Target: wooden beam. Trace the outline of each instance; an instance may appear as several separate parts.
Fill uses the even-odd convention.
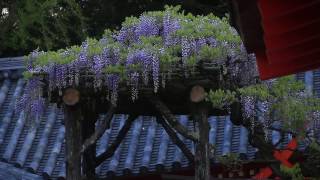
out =
[[[196,103],[203,101],[205,98],[205,91],[203,87],[198,85],[197,85],[193,87],[192,87],[190,95],[190,98],[191,102]]]
[[[125,123],[122,127],[113,143],[109,146],[107,150],[98,156],[97,155],[95,165],[96,167],[98,166],[104,161],[112,156],[115,152],[125,137],[131,126],[133,121],[139,116],[135,115],[129,115],[129,116]]]
[[[71,88],[69,88],[65,90],[64,93],[63,98],[63,102],[67,105],[72,106],[79,102],[80,97],[80,93],[77,89]]]
[[[197,133],[193,132],[188,132],[188,129],[179,122],[175,115],[173,115],[169,109],[167,107],[161,100],[154,96],[151,96],[149,99],[150,102],[155,108],[158,112],[158,113],[162,115],[162,117],[166,119],[166,120],[170,125],[172,127],[179,133],[186,138],[196,142],[199,140]]]
[[[171,128],[169,124],[166,120],[162,118],[158,118],[158,122],[162,125],[165,130],[170,137],[174,144],[176,144],[187,158],[189,161],[189,162],[193,164],[194,160],[194,156],[191,151],[190,151],[186,145],[178,136],[175,131]]]
[[[98,140],[104,133],[106,130],[110,128],[110,123],[114,114],[115,108],[114,106],[110,106],[110,107],[105,117],[97,127],[96,131],[88,138],[86,139],[85,140],[83,144],[81,149],[81,153],[83,153],[86,149],[92,145],[94,145]]]

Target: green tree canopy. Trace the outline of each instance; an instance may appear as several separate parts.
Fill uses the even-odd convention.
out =
[[[7,56],[22,55],[33,49],[39,48],[47,50],[55,49],[73,44],[80,43],[85,37],[85,32],[84,19],[82,15],[80,7],[75,0],[19,0],[15,2],[3,3],[1,9],[6,8],[8,9],[8,15],[6,16],[2,15],[0,21],[1,28],[0,35],[1,46],[0,47],[0,56]]]
[[[183,9],[187,12],[191,12],[194,14],[205,14],[213,13],[220,17],[224,16],[227,11],[226,1],[220,0],[211,1],[207,0],[179,0],[175,1],[163,0],[92,0],[88,1],[78,0],[18,0],[16,1],[4,0],[0,2],[0,10],[7,9],[9,13],[5,15],[0,13],[0,42],[0,57],[25,55],[32,50],[38,48],[45,50],[55,50],[72,45],[79,45],[87,36],[99,38],[103,35],[105,29],[119,29],[126,16],[136,16],[145,11],[156,10],[161,10],[166,4],[171,5],[176,5],[181,4]]]

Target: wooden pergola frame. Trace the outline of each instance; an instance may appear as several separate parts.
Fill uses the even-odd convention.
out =
[[[109,126],[116,108],[112,105],[110,105],[104,120],[99,124],[96,130],[94,125],[98,116],[93,99],[89,100],[80,96],[81,93],[78,90],[71,88],[65,90],[63,94],[64,106],[66,135],[67,179],[80,179],[84,177],[89,179],[95,177],[95,168],[107,159],[111,157],[119,146],[129,130],[133,121],[140,115],[136,113],[130,113],[127,119],[112,144],[110,144],[107,150],[96,157],[95,154],[95,146],[97,141]],[[206,179],[209,175],[209,171],[204,170],[210,168],[208,142],[209,124],[207,120],[209,109],[209,103],[203,102],[204,98],[197,102],[193,102],[191,106],[194,117],[199,119],[198,124],[200,129],[199,133],[195,132],[189,132],[186,127],[181,124],[161,99],[153,95],[148,98],[148,102],[144,102],[151,105],[156,113],[152,115],[157,117],[158,121],[164,128],[172,140],[181,150],[190,162],[196,164],[197,170],[203,177],[200,179]],[[195,142],[197,144],[195,157],[178,136],[177,133]],[[198,95],[204,97],[202,93]],[[79,95],[79,97],[74,95],[74,94]],[[204,89],[201,93],[205,92]],[[73,99],[79,100],[78,102]]]
[[[203,62],[199,62],[194,73],[187,77],[180,75],[181,70],[176,72],[170,80],[166,83],[166,87],[160,89],[157,94],[153,93],[153,88],[149,87],[140,87],[140,94],[139,99],[134,102],[130,100],[129,88],[125,85],[119,86],[118,99],[118,103],[115,107],[109,100],[105,99],[107,91],[106,89],[95,90],[93,87],[93,76],[89,74],[84,74],[79,77],[82,79],[77,87],[68,87],[61,90],[55,89],[48,93],[48,83],[45,74],[37,74],[42,77],[45,85],[43,92],[45,97],[49,98],[51,102],[57,103],[64,108],[64,122],[66,130],[66,171],[67,179],[91,179],[95,178],[95,168],[113,155],[125,137],[135,119],[140,115],[148,115],[155,116],[173,141],[181,150],[187,158],[195,167],[195,175],[198,180],[206,180],[210,179],[210,172],[209,124],[207,120],[209,115],[226,115],[230,112],[225,109],[213,109],[208,102],[205,101],[205,95],[208,90],[225,89],[235,90],[252,82],[243,82],[237,79],[232,79],[229,71],[225,72],[221,64],[207,64]],[[114,114],[127,114],[128,117],[116,138],[109,146],[107,150],[96,157],[96,142],[110,126],[111,120]],[[175,114],[190,114],[197,124],[199,129],[195,132],[191,132],[176,119]],[[238,103],[231,106],[231,121],[235,124],[241,124],[250,127],[241,117],[241,107]],[[196,145],[195,155],[193,155],[177,134],[177,133],[193,141]],[[106,113],[104,120],[100,122],[96,128],[95,124],[99,114]],[[248,68],[247,64],[251,65],[254,69],[252,62],[246,60],[244,61],[235,62]],[[256,82],[259,77],[253,76],[250,80]]]

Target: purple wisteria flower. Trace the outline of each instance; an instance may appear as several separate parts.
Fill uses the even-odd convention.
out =
[[[97,89],[99,88],[100,90],[102,83],[102,73],[103,69],[105,66],[105,62],[101,56],[99,55],[95,55],[93,58],[93,67],[92,71],[95,73],[94,84],[94,88]]]
[[[157,93],[158,92],[159,84],[159,77],[160,65],[159,58],[155,56],[153,56],[152,59],[152,73],[153,79],[154,89],[154,93]]]
[[[122,27],[119,31],[117,35],[115,35],[115,40],[116,38],[117,42],[119,42],[123,44],[129,44],[133,42],[136,42],[138,39],[135,32],[136,26],[132,25],[133,26],[126,27]]]
[[[79,68],[86,67],[88,64],[88,45],[89,47],[88,42],[88,40],[87,40],[83,42],[81,46],[81,50],[78,57],[77,62],[76,62],[79,67]]]
[[[131,90],[131,97],[132,101],[134,101],[138,99],[138,86],[139,78],[139,74],[138,72],[134,72],[130,74]]]
[[[186,61],[187,57],[189,57],[190,56],[192,52],[192,48],[191,43],[188,39],[187,37],[183,37],[181,41],[181,46],[182,50],[181,48],[182,58],[183,66],[186,66]]]
[[[31,117],[36,117],[36,118],[40,117],[43,112],[44,112],[45,106],[45,101],[43,97],[42,96],[42,83],[40,78],[38,77],[33,77],[28,80],[28,81],[25,88],[24,93],[21,97],[16,103],[15,105],[15,109],[19,112],[23,111],[27,114],[30,114]]]
[[[178,20],[171,17],[170,13],[168,13],[164,15],[163,20],[163,32],[164,44],[165,46],[169,46],[178,44],[178,38],[173,36],[172,34],[177,31],[177,30],[181,28],[181,27]]]
[[[111,93],[110,92],[111,95],[110,100],[113,105],[116,106],[118,98],[118,90],[120,78],[121,77],[117,74],[108,74],[106,77],[106,84],[108,88]]]
[[[244,118],[252,119],[256,115],[255,106],[255,101],[254,97],[250,96],[243,96],[241,99],[241,104],[242,102],[243,110],[242,108]]]
[[[144,79],[144,83],[147,84],[148,82],[149,71],[150,73],[151,71],[153,60],[152,55],[145,50],[138,50],[134,52],[129,54],[127,59],[126,64],[127,68],[130,69],[130,66],[135,65],[141,66],[143,78]]]
[[[141,16],[140,18],[140,22],[137,26],[135,30],[135,33],[137,37],[146,36],[146,37],[150,36],[154,36],[159,34],[159,29],[156,23],[156,19],[153,17],[145,16]]]

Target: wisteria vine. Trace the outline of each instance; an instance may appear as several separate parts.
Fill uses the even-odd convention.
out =
[[[64,89],[70,87],[81,87],[92,88],[96,91],[105,91],[107,95],[106,99],[110,101],[113,105],[117,105],[119,88],[126,86],[131,95],[132,102],[139,98],[139,91],[141,87],[153,88],[154,93],[158,92],[160,88],[165,88],[166,84],[170,80],[172,73],[178,69],[182,69],[183,75],[190,76],[199,62],[212,63],[224,71],[228,71],[234,80],[249,81],[252,75],[247,66],[238,66],[236,61],[249,59],[254,60],[254,56],[247,53],[235,29],[230,26],[227,18],[220,19],[211,14],[206,16],[193,16],[179,11],[179,7],[166,7],[165,11],[156,11],[143,13],[140,17],[129,17],[123,22],[122,27],[119,31],[106,30],[102,38],[98,40],[89,38],[79,46],[73,46],[62,50],[45,52],[38,50],[33,51],[26,58],[27,70],[24,75],[28,79],[25,93],[17,104],[17,109],[38,117],[44,112],[45,100],[42,96],[43,90],[43,81],[37,74],[46,74],[49,94],[57,90],[60,97]],[[215,108],[228,108],[233,101],[241,101],[243,117],[251,121],[253,131],[257,121],[255,117],[259,115],[259,119],[266,131],[271,124],[270,114],[274,115],[280,119],[285,119],[289,122],[299,125],[301,117],[305,117],[304,111],[311,113],[316,117],[319,108],[318,102],[314,102],[313,109],[304,109],[299,107],[310,103],[308,97],[304,97],[301,87],[291,85],[291,90],[276,82],[266,82],[262,85],[239,89],[240,97],[235,97],[235,92],[221,90],[207,94],[208,98]],[[296,114],[290,113],[294,109],[298,109]],[[241,72],[241,68],[245,68],[247,72]],[[92,80],[86,80],[89,76]]]
[[[172,67],[182,66],[187,76],[190,67],[195,66],[197,61],[215,61],[218,59],[222,62],[227,58],[227,54],[222,52],[227,52],[230,47],[239,53],[247,54],[243,49],[241,52],[241,41],[235,30],[229,25],[227,19],[220,19],[212,15],[204,16],[197,16],[187,15],[179,11],[179,7],[166,7],[165,11],[157,11],[144,13],[139,18],[131,17],[126,19],[119,31],[114,31],[106,30],[104,36],[99,40],[89,38],[79,46],[74,46],[57,51],[49,52],[45,52],[37,50],[33,51],[26,59],[28,66],[25,76],[28,77],[30,86],[38,86],[26,91],[25,98],[31,98],[36,101],[42,102],[42,98],[34,98],[42,96],[33,94],[38,93],[31,89],[41,89],[41,84],[33,84],[37,79],[33,74],[42,73],[48,74],[49,91],[59,90],[59,96],[66,87],[79,87],[82,82],[82,74],[93,75],[93,87],[95,91],[106,89],[108,97],[112,104],[116,105],[118,97],[118,89],[121,83],[126,84],[130,86],[133,101],[138,98],[139,90],[140,86],[152,86],[156,94],[161,86],[165,87],[166,80],[171,77]]]

